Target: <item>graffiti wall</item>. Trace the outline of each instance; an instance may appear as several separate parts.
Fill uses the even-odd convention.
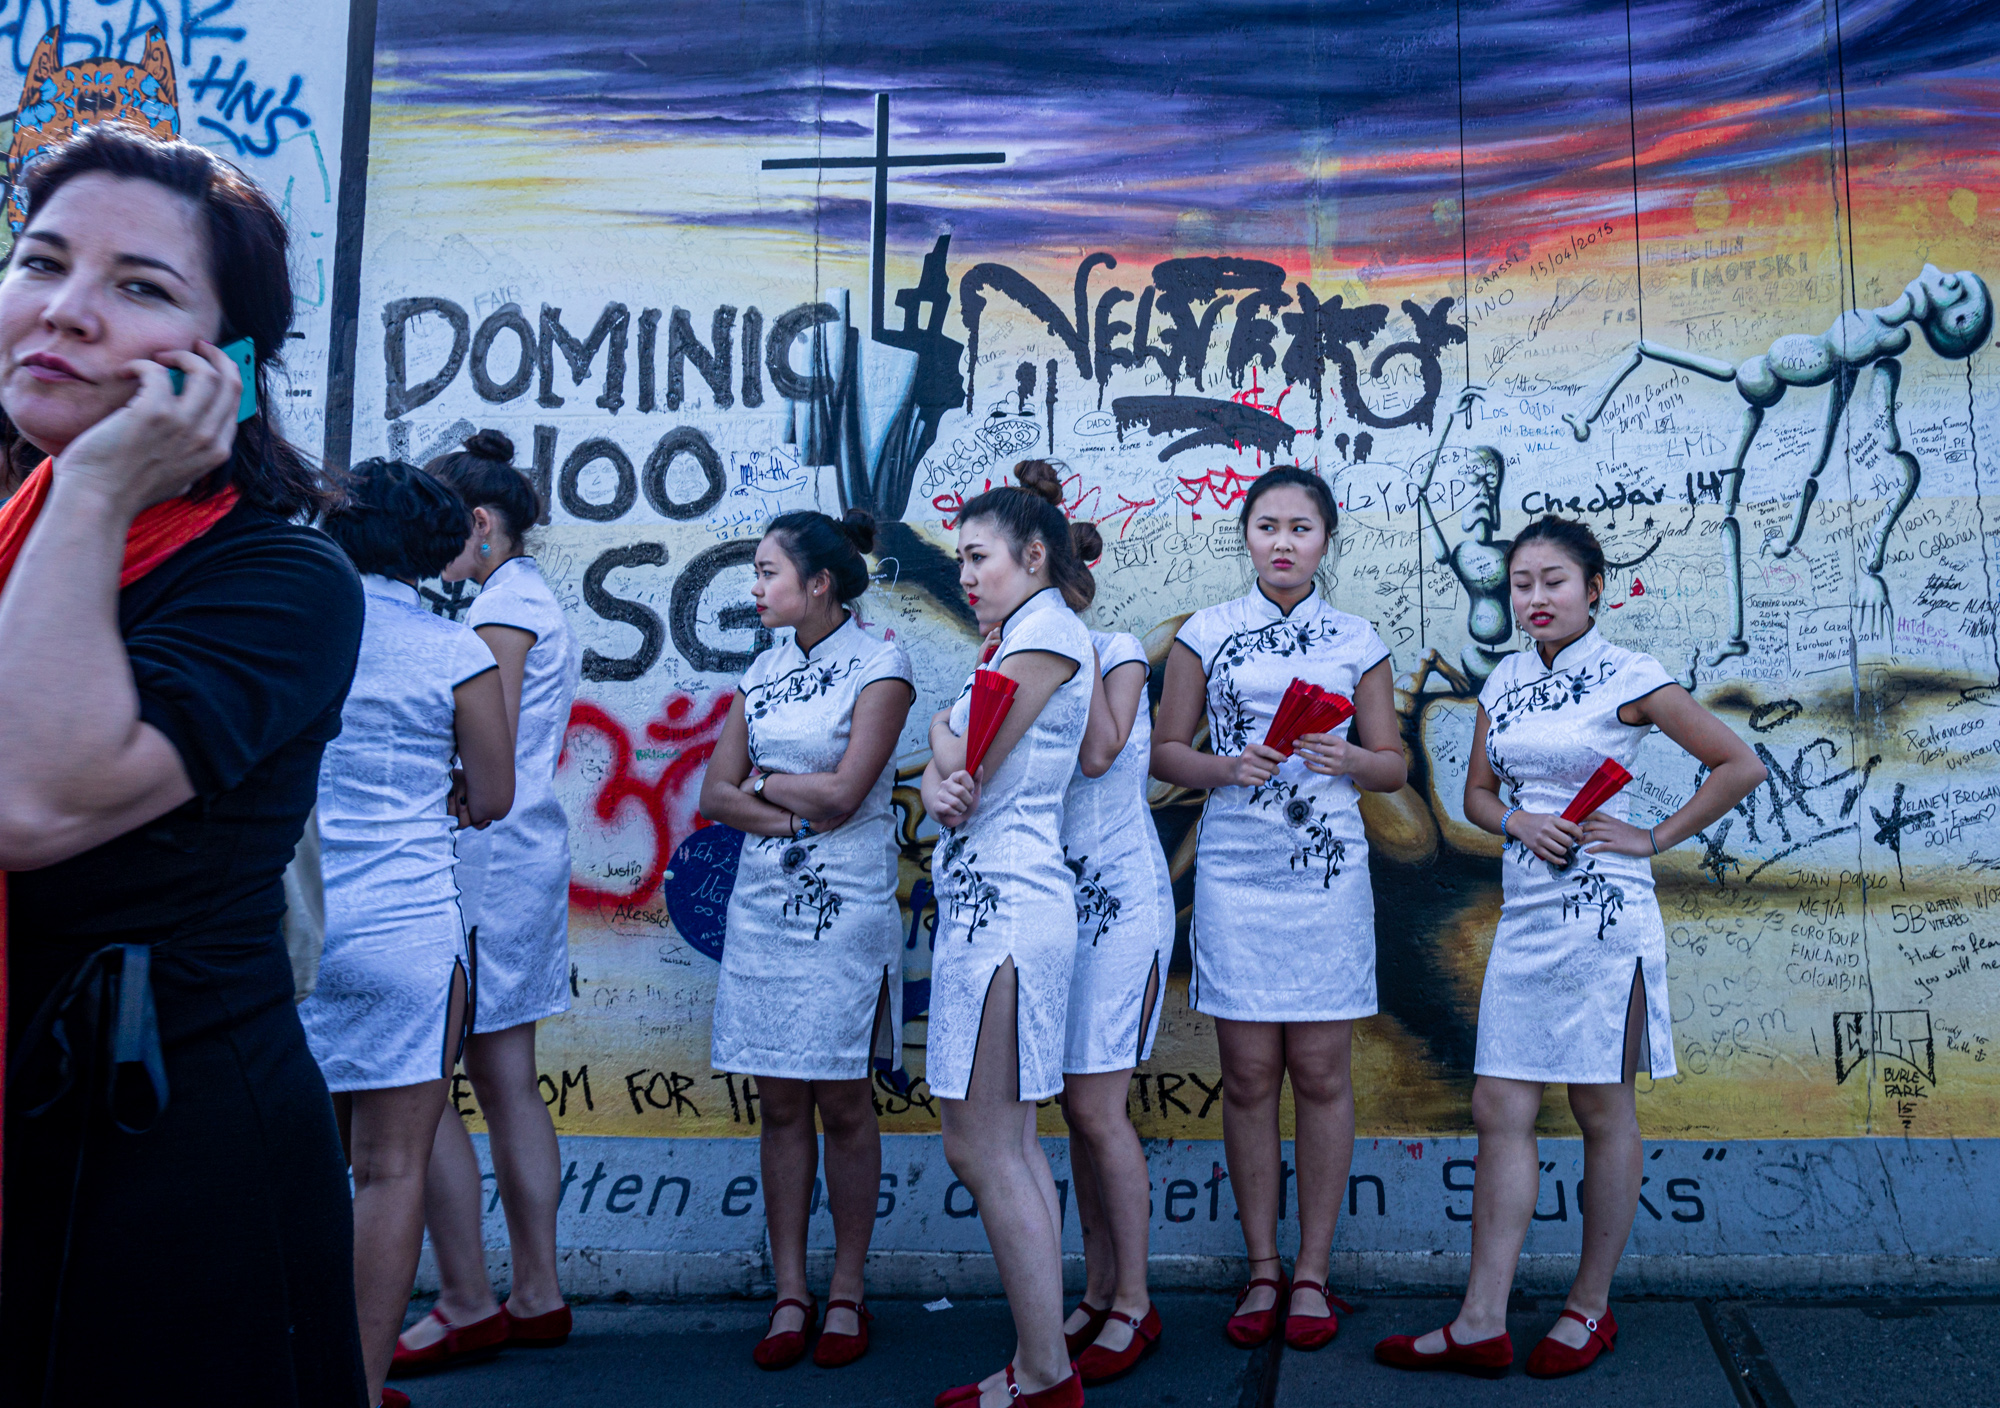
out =
[[[950,553],[957,506],[1033,454],[1067,467],[1070,516],[1096,522],[1107,544],[1092,621],[1144,637],[1158,662],[1185,614],[1250,587],[1234,512],[1262,468],[1297,462],[1329,480],[1344,513],[1329,591],[1391,643],[1412,776],[1400,795],[1368,798],[1383,1012],[1357,1031],[1359,1126],[1373,1139],[1466,1133],[1479,980],[1499,907],[1498,842],[1465,822],[1460,800],[1478,685],[1523,638],[1511,619],[1500,554],[1526,522],[1553,511],[1588,521],[1615,560],[1601,621],[1611,639],[1655,654],[1757,748],[1771,776],[1736,812],[1659,862],[1679,1073],[1641,1095],[1648,1137],[1710,1141],[2000,1135],[2000,642],[1994,637],[2000,429],[1989,283],[2000,275],[2000,168],[1988,140],[2000,105],[2000,20],[1973,7],[1523,2],[1351,10],[1182,3],[1004,7],[971,21],[933,6],[745,3],[717,12],[504,0],[464,11],[382,0],[376,34],[353,430],[355,452],[427,457],[488,424],[512,435],[552,506],[535,548],[588,648],[561,779],[574,833],[572,1014],[543,1026],[545,1089],[565,1135],[752,1135],[756,1084],[706,1062],[729,853],[694,804],[734,680],[765,643],[747,606],[748,559],[762,523],[782,510],[863,505],[887,522],[862,614],[911,649],[920,691],[898,766],[913,780],[929,715],[957,691],[975,644]],[[1131,1101],[1147,1136],[1218,1139],[1222,1114],[1213,1030],[1184,1003],[1197,796],[1158,784],[1152,798],[1184,918],[1166,1024]],[[924,1069],[930,834],[910,786],[904,807],[905,1072],[877,1080],[886,1129],[936,1130]],[[1678,809],[1700,781],[1697,763],[1656,737],[1634,785],[1641,825]],[[1571,1130],[1557,1092],[1545,1128]]]
[[[20,179],[41,154],[81,127],[104,122],[133,122],[160,137],[179,136],[209,148],[241,167],[270,193],[290,226],[296,324],[274,392],[289,434],[315,451],[325,441],[344,104],[348,78],[348,5],[297,6],[278,0],[208,0],[200,5],[149,0],[9,0],[0,6],[0,51],[19,90],[0,77],[12,110],[0,116],[0,137],[8,145],[8,184],[0,251],[10,246],[27,213]]]

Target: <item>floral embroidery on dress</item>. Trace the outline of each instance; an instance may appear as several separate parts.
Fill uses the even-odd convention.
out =
[[[785,918],[800,917],[810,912],[816,917],[812,938],[817,941],[831,926],[843,905],[843,897],[829,885],[824,875],[825,863],[813,864],[812,857],[818,846],[795,838],[773,837],[761,840],[759,844],[766,850],[779,849],[778,869],[789,880],[790,892],[781,908]]]
[[[864,663],[860,657],[852,656],[823,664],[810,662],[787,675],[752,689],[753,698],[745,697],[749,718],[760,718],[780,705],[806,702],[830,693],[843,681],[861,669]]]
[[[1578,703],[1595,688],[1618,673],[1619,663],[1604,659],[1595,665],[1560,673],[1551,673],[1508,690],[1497,702],[1491,713],[1492,733],[1504,732],[1517,716],[1557,711]]]
[[[1064,862],[1075,878],[1076,907],[1079,926],[1096,920],[1091,942],[1094,947],[1116,919],[1121,909],[1121,903],[1102,882],[1102,869],[1085,875],[1089,856],[1071,857],[1066,845],[1063,850]]]
[[[1238,755],[1246,750],[1251,715],[1247,702],[1231,677],[1224,675],[1219,682],[1211,713],[1214,722],[1211,749],[1216,749],[1219,745]]]
[[[1250,802],[1260,808],[1278,804],[1282,818],[1293,833],[1298,848],[1289,859],[1289,868],[1300,869],[1319,863],[1324,865],[1322,888],[1330,888],[1332,879],[1342,873],[1341,866],[1346,857],[1346,841],[1332,832],[1331,818],[1316,807],[1312,796],[1303,792],[1300,783],[1283,781],[1275,777],[1251,792]]]
[[[1575,876],[1573,884],[1575,894],[1564,894],[1562,901],[1564,920],[1581,916],[1586,910],[1595,908],[1599,915],[1597,937],[1602,942],[1608,928],[1616,927],[1615,915],[1623,911],[1625,895],[1622,889],[1598,871],[1594,858],[1587,855],[1582,858],[1584,869]]]
[[[962,915],[966,916],[967,928],[966,942],[971,942],[977,930],[986,926],[998,907],[1000,896],[998,887],[974,867],[978,854],[967,849],[967,838],[961,833],[947,831],[937,859],[951,888],[951,918],[955,921]]]

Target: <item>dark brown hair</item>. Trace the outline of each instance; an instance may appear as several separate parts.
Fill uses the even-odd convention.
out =
[[[462,441],[463,448],[435,457],[424,466],[426,471],[457,488],[470,508],[486,508],[500,517],[506,535],[518,549],[525,532],[542,518],[541,500],[527,477],[512,464],[515,448],[510,438],[498,430],[482,429]]]
[[[1591,581],[1595,579],[1600,595],[1604,585],[1607,565],[1603,549],[1594,533],[1583,523],[1551,515],[1533,521],[1519,534],[1508,548],[1506,562],[1509,572],[1516,554],[1523,546],[1535,542],[1546,542],[1573,560],[1583,575],[1588,601]]]
[[[796,568],[801,584],[808,584],[821,571],[829,572],[837,601],[844,604],[857,598],[867,590],[871,578],[863,554],[873,550],[876,528],[874,516],[862,508],[849,508],[841,521],[819,511],[801,510],[774,517],[765,530]]]
[[[1044,544],[1051,585],[1059,589],[1070,608],[1081,613],[1095,598],[1095,581],[1084,560],[1102,555],[1102,539],[1092,524],[1069,524],[1060,507],[1064,496],[1060,478],[1055,467],[1045,460],[1023,460],[1013,471],[1020,486],[991,489],[964,504],[959,523],[990,519],[997,524],[1019,562],[1028,544],[1039,539]]]
[[[209,497],[231,486],[253,507],[289,519],[331,507],[338,497],[307,456],[283,437],[272,414],[272,370],[281,360],[294,318],[286,227],[264,193],[241,171],[202,147],[183,140],[160,141],[125,124],[92,125],[33,165],[24,179],[29,223],[69,181],[92,173],[150,181],[190,201],[200,210],[208,248],[208,266],[223,315],[214,343],[221,346],[248,336],[255,347],[257,410],[237,428],[230,460],[196,485],[191,497]],[[0,446],[16,476],[26,474],[43,455],[0,410]]]

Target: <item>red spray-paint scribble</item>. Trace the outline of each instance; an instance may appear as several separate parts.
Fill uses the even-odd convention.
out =
[[[1219,509],[1227,510],[1243,499],[1256,477],[1237,473],[1233,468],[1226,467],[1218,471],[1210,471],[1197,478],[1177,477],[1183,488],[1176,493],[1181,502],[1191,507],[1200,503],[1205,492],[1212,498]]]
[[[1120,507],[1107,516],[1106,521],[1111,517],[1116,517],[1123,513],[1124,519],[1118,536],[1122,539],[1130,527],[1134,517],[1139,510],[1147,507],[1156,506],[1158,499],[1152,498],[1142,501],[1132,501],[1120,492]]]
[[[676,846],[691,832],[709,823],[694,812],[686,789],[696,784],[721,734],[734,694],[716,694],[701,713],[694,697],[677,691],[664,702],[659,716],[644,725],[645,738],[674,752],[658,775],[650,780],[634,771],[635,749],[626,727],[596,703],[580,701],[573,706],[568,732],[588,731],[601,735],[611,752],[610,766],[589,806],[600,823],[612,824],[626,804],[637,804],[652,831],[652,853],[640,880],[628,891],[609,890],[573,879],[569,890],[572,903],[589,908],[643,903],[659,889]],[[691,818],[691,824],[682,827],[675,818],[677,810]]]

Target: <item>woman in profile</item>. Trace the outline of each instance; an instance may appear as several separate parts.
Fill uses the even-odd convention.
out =
[[[569,1009],[568,898],[571,864],[567,818],[553,784],[581,668],[578,648],[560,607],[524,542],[543,510],[532,484],[513,464],[514,445],[500,432],[483,429],[465,440],[463,449],[432,460],[426,470],[457,490],[472,511],[473,535],[442,577],[479,584],[466,622],[492,652],[515,733],[516,787],[513,809],[491,828],[459,832],[457,881],[476,952],[477,1003],[463,1061],[489,1135],[489,1151],[509,1232],[511,1291],[505,1306],[498,1303],[487,1275],[481,1213],[482,1177],[462,1119],[449,1103],[440,1121],[426,1188],[426,1219],[442,1285],[433,1310],[400,1337],[391,1373],[419,1373],[514,1346],[549,1347],[566,1341],[572,1321],[556,1280],[556,1215],[561,1189],[557,1138],[538,1084],[536,1023]]]
[[[230,1402],[355,1408],[367,1390],[355,1324],[350,1207],[337,1126],[294,1008],[292,970],[282,941],[283,877],[312,806],[322,750],[337,731],[362,629],[362,592],[352,567],[325,536],[298,525],[328,499],[305,457],[283,439],[267,405],[293,317],[284,223],[255,184],[205,149],[102,124],[36,162],[24,176],[30,214],[0,280],[0,445],[23,482],[0,511],[0,864],[4,876],[8,1022],[4,1259],[0,1269],[0,1400],[14,1405]],[[244,386],[221,346],[245,337],[254,346],[255,411],[238,421]]]
[[[849,510],[844,522],[808,510],[772,520],[755,552],[752,596],[765,629],[790,632],[757,657],[741,681],[702,785],[701,813],[746,833],[728,911],[713,1023],[711,1063],[717,1070],[755,1076],[763,1109],[759,1155],[778,1300],[752,1358],[764,1370],[786,1369],[803,1358],[818,1312],[805,1275],[807,1226],[818,1163],[815,1114],[824,1130],[826,1189],[835,1234],[835,1260],[824,1324],[812,1357],[823,1368],[841,1367],[863,1356],[870,1343],[862,1274],[880,1193],[881,1142],[871,1090],[871,1058],[887,1070],[900,1066],[903,930],[897,902],[897,844],[891,807],[895,749],[914,696],[910,661],[901,647],[864,626],[854,604],[867,589],[875,522],[864,510]]]
[[[1090,633],[1077,614],[1094,598],[1095,584],[1076,552],[1057,476],[1045,461],[1027,461],[1015,469],[1021,486],[989,490],[965,504],[958,524],[960,581],[990,648],[954,705],[934,718],[921,795],[941,830],[932,861],[939,911],[933,964],[925,1078],[941,1101],[944,1147],[952,1171],[973,1192],[1018,1332],[1016,1354],[1001,1371],[938,1395],[937,1403],[986,1408],[1076,1408],[1084,1392],[1062,1335],[1061,1203],[1037,1135],[1036,1103],[1062,1091],[1070,981],[1077,941],[1075,880],[1060,850],[1063,798],[1077,763],[1097,685]],[[974,682],[989,665],[1016,689],[977,772],[966,770]]]
[[[299,1013],[334,1100],[354,1172],[355,1290],[371,1398],[380,1395],[407,1304],[421,1246],[427,1166],[445,1105],[446,1085],[474,1017],[476,978],[455,882],[454,825],[482,826],[507,815],[515,790],[514,734],[493,652],[471,629],[425,609],[415,583],[437,575],[465,549],[472,517],[456,491],[405,462],[370,460],[354,468],[348,501],[327,515],[324,527],[362,573],[365,613],[358,663],[336,738],[322,759],[317,800],[326,906],[325,946],[317,984]],[[462,793],[453,797],[453,756],[463,769]]]

